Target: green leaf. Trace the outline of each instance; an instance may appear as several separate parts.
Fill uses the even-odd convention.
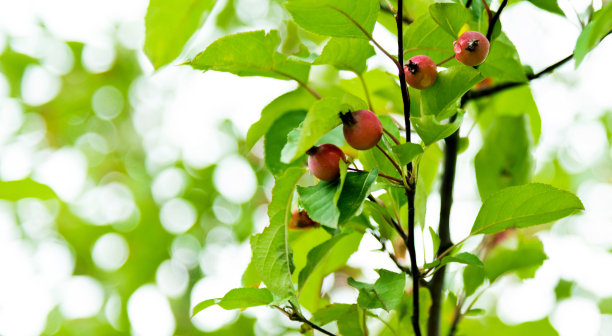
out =
[[[520,272],[520,278],[529,278],[535,276],[535,271],[547,258],[541,242],[537,240],[532,240],[528,241],[521,239],[517,248],[513,249],[499,248],[494,250],[487,259],[485,270],[486,277],[492,282],[502,275],[511,272]]]
[[[430,15],[423,15],[409,25],[404,34],[404,44],[405,52],[404,59],[406,60],[416,55],[420,55],[424,54],[430,57],[435,63],[439,63],[454,55],[453,44],[453,37],[446,32],[441,26],[436,23]],[[456,61],[451,61],[456,64]]]
[[[612,315],[612,297],[608,297],[608,298],[601,299],[598,304],[599,309],[601,314],[603,314]]]
[[[475,30],[476,23],[472,14],[469,9],[465,8],[463,5],[455,3],[435,3],[430,6],[429,9],[431,16],[443,29],[453,37],[457,38],[464,27],[465,24],[470,28],[465,30]]]
[[[469,265],[464,268],[463,273],[463,283],[466,296],[469,296],[476,292],[474,291],[483,284],[485,277],[485,272],[483,267],[471,265]]]
[[[322,64],[331,64],[341,70],[346,70],[361,74],[366,71],[366,63],[369,58],[375,54],[375,50],[369,43],[367,40],[352,38],[331,38],[325,46],[321,54],[314,62],[315,65]]]
[[[558,336],[558,333],[546,318],[538,321],[532,321],[514,325],[505,325],[497,316],[488,316],[481,318],[468,318],[463,320],[459,325],[457,335],[482,336],[487,336],[491,335],[491,331],[495,330],[495,336],[535,335],[540,336]]]
[[[342,224],[349,220],[354,215],[358,212],[370,192],[370,188],[376,180],[378,173],[378,168],[374,168],[369,173],[354,172],[347,174],[338,202],[338,206],[340,213],[339,223]]]
[[[440,121],[454,114],[456,110],[458,102],[462,95],[472,88],[474,85],[484,79],[484,78],[477,69],[461,65],[452,67],[438,73],[437,79],[433,85],[427,89],[421,91],[421,111],[422,115],[436,115]]]
[[[379,4],[378,0],[290,0],[285,3],[285,6],[297,24],[303,28],[316,34],[339,37],[353,37],[367,39],[366,36],[350,18],[353,20],[370,34],[372,33],[379,11]]]
[[[291,166],[302,166],[305,160],[294,160],[290,165],[281,161],[281,153],[283,148],[287,142],[287,137],[290,132],[297,127],[298,127],[305,117],[307,112],[306,110],[299,110],[286,113],[274,122],[264,137],[264,158],[265,164],[269,171],[275,176],[279,175],[286,169]]]
[[[298,285],[298,289],[301,289],[313,271],[318,265],[328,254],[337,243],[352,231],[346,231],[332,237],[328,240],[310,250],[307,257],[307,263],[305,267],[300,271],[299,276]]]
[[[590,52],[612,29],[612,3],[608,3],[601,9],[593,14],[593,19],[582,31],[577,40],[574,53],[576,67],[578,67],[588,52]]]
[[[483,267],[484,265],[476,255],[467,252],[463,252],[453,256],[446,256],[442,258],[440,265],[441,266],[445,265],[451,262],[464,263],[462,264],[472,265],[476,266]]]
[[[335,303],[336,304],[329,305],[315,312],[312,317],[312,321],[322,326],[337,320],[341,318],[341,316],[348,313],[352,311],[355,306],[356,305]]]
[[[337,226],[340,215],[335,198],[336,193],[340,185],[340,179],[328,182],[322,181],[315,185],[307,187],[298,186],[297,190],[299,197],[300,203],[309,215],[311,219],[321,224],[331,228],[336,228]]]
[[[438,235],[432,227],[428,227],[432,241],[434,255],[436,254],[439,248],[441,240],[440,239]]]
[[[224,309],[228,310],[233,309],[243,309],[249,307],[265,305],[272,303],[273,297],[270,291],[266,288],[237,288],[229,291],[217,304]]]
[[[334,321],[337,321],[338,329],[341,335],[346,336],[363,336],[364,334],[360,326],[361,324],[357,305],[342,304],[336,303],[337,304],[330,305],[314,313],[312,319],[313,322],[323,326]]]
[[[478,69],[484,77],[490,77],[505,82],[526,82],[527,78],[524,71],[517,51],[515,46],[505,34],[501,33],[491,44],[489,53],[484,63],[480,65]]]
[[[561,9],[558,4],[557,0],[527,0],[531,3],[539,8],[540,8],[549,12],[563,16],[565,16],[564,12]]]
[[[377,175],[377,170],[375,167],[374,170],[368,173],[356,172],[347,173],[344,182],[340,179],[329,182],[321,181],[316,185],[308,187],[297,186],[297,190],[300,197],[300,201],[302,205],[312,219],[328,227],[334,228],[350,219],[360,208],[368,194],[371,186],[375,182]]]
[[[306,277],[303,281],[299,288],[299,301],[302,306],[311,311],[318,309],[320,304],[325,301],[321,296],[321,288],[325,277],[331,273],[345,267],[347,261],[350,257],[359,247],[363,234],[358,232],[351,232],[346,230],[344,235],[338,240],[333,243],[328,243],[332,246],[317,247],[317,252],[309,251],[306,266],[299,272],[298,283],[302,277]],[[322,242],[321,246],[326,244]],[[335,235],[330,241],[336,237]]]
[[[395,273],[382,269],[377,270],[380,276],[373,285],[356,281],[352,278],[348,278],[348,284],[353,287],[359,290],[358,303],[360,307],[368,309],[382,308],[388,311],[395,309],[401,301],[404,293],[405,281],[406,281],[404,273]]]
[[[253,261],[251,261],[244,272],[242,278],[242,283],[243,287],[259,287],[262,281],[257,270]]]
[[[262,110],[260,119],[249,128],[246,138],[246,144],[249,151],[259,139],[267,133],[274,122],[285,114],[293,111],[308,110],[316,100],[308,91],[302,88],[299,88],[295,90],[284,94],[278,97],[271,102]]]
[[[412,117],[411,120],[414,128],[423,142],[427,146],[451,135],[459,129],[464,115],[459,113],[457,119],[451,123],[445,124],[440,124],[433,115],[428,115],[418,118]]]
[[[493,193],[506,187],[524,184],[528,182],[532,168],[530,149],[530,144],[524,119],[522,116],[514,117],[504,116],[495,120],[491,126],[485,138],[484,145],[475,157],[474,162],[477,183],[481,199],[486,199]]]
[[[404,144],[393,146],[392,149],[393,153],[398,157],[400,166],[403,166],[414,160],[416,157],[424,152],[422,147],[418,144],[412,143],[404,143]]]
[[[192,60],[186,63],[199,70],[210,70],[228,72],[241,76],[261,76],[285,80],[294,80],[304,83],[308,80],[310,65],[304,62],[291,59],[276,51],[280,42],[279,31],[273,30],[266,34],[264,30],[259,31],[247,32],[224,36],[214,42]]]
[[[268,289],[280,300],[295,297],[295,292],[291,277],[292,258],[287,239],[287,225],[291,217],[291,207],[293,191],[298,181],[305,172],[304,169],[293,167],[286,170],[282,176],[276,178],[272,194],[272,199],[268,206],[268,213],[270,220],[270,225],[260,234],[251,237],[252,259],[262,280]]]
[[[226,310],[237,309],[242,309],[250,307],[265,305],[272,303],[273,297],[270,291],[266,288],[235,288],[226,293],[224,297],[220,299],[211,299],[200,302],[194,308],[192,316],[194,316],[201,311],[215,304]]]
[[[144,51],[153,65],[155,70],[171,62],[178,57],[181,51],[188,40],[203,23],[212,9],[216,1],[212,0],[180,0],[176,1],[158,0],[150,0],[145,19],[145,34]]]
[[[367,86],[374,110],[380,114],[385,113],[390,113],[394,111],[398,111],[403,108],[403,104],[399,85],[396,80],[397,75],[393,75],[385,71],[378,69],[373,69],[363,74],[362,76]],[[367,100],[362,83],[359,77],[348,79],[342,79],[340,83],[341,88],[365,101]],[[414,97],[411,91],[411,106],[419,106],[414,104]],[[380,119],[384,115],[379,115]]]
[[[30,179],[22,179],[24,180],[6,181],[0,181],[0,199],[11,201],[17,201],[24,198],[36,198],[45,200],[50,199],[57,198],[57,196],[53,190],[48,186],[34,181]]]
[[[300,129],[295,133],[300,132],[298,136],[290,138],[283,149],[281,157],[281,161],[287,163],[304,154],[310,148],[324,135],[333,129],[341,123],[339,116],[339,112],[345,112],[349,110],[354,111],[367,108],[367,104],[360,99],[347,93],[341,96],[331,97],[326,97],[314,103],[308,112],[306,117]]]
[[[482,99],[478,101],[478,105],[481,109],[480,113],[478,117],[478,121],[484,131],[488,130],[492,122],[501,116],[514,116],[527,115],[529,119],[529,126],[532,139],[534,144],[538,142],[541,132],[541,120],[537,106],[528,85],[525,85],[514,88],[508,89],[498,93],[494,97],[487,99]]]
[[[192,313],[192,317],[196,315],[198,313],[207,308],[216,304],[221,300],[217,298],[218,299],[210,299],[202,301],[195,306]]]
[[[561,190],[545,184],[532,183],[525,185],[505,188],[493,194],[485,201],[480,210],[471,231],[471,235],[496,233],[512,227],[522,228],[554,221],[572,214],[584,208],[580,200],[573,194],[567,191]]]

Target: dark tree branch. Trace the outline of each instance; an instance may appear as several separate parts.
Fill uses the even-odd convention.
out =
[[[272,306],[281,312],[291,320],[307,324],[312,328],[326,335],[331,336],[338,336],[330,332],[319,326],[307,319],[301,314],[298,311],[295,307],[294,307],[292,303],[290,307],[281,307],[276,305]]]
[[[438,257],[453,245],[450,236],[450,215],[453,199],[453,190],[458,149],[459,135],[459,129],[449,137],[445,139],[444,164],[444,168],[440,192],[441,201],[440,218],[438,232],[440,239],[440,245],[436,253]],[[434,274],[430,284],[430,291],[432,299],[432,304],[430,308],[428,322],[428,336],[440,336],[440,318],[443,296],[443,288],[445,276],[445,265]],[[450,121],[454,121],[457,116],[453,116]]]
[[[382,3],[381,2],[380,7],[381,11],[388,13],[392,15],[396,15],[397,14],[394,9],[387,6]],[[408,24],[410,24],[414,22],[414,20],[408,17],[404,16],[402,16],[402,19],[403,23]]]
[[[495,86],[482,89],[472,90],[468,91],[462,98],[462,105],[464,105],[467,101],[484,97],[493,95],[504,90],[527,84],[526,82],[510,82]],[[539,78],[544,75],[552,72],[572,59],[574,55],[572,54],[555,63],[539,72],[535,74],[528,75],[527,78],[530,81]]]
[[[419,293],[420,273],[416,259],[415,242],[414,234],[415,218],[414,212],[415,190],[416,180],[412,178],[407,182],[409,187],[405,191],[408,203],[408,237],[407,248],[409,254],[412,274],[413,296],[413,313],[411,319],[413,329],[416,336],[421,336],[420,322],[420,304]],[[398,14],[396,14],[396,21],[398,37],[398,60],[400,65],[399,69],[399,78],[402,96],[406,134],[406,142],[411,142],[410,125],[410,99],[408,90],[405,79],[403,54],[403,0],[398,0]],[[413,171],[412,163],[408,163],[407,168],[408,175],[411,176]]]
[[[508,0],[503,0],[498,10],[495,14],[491,20],[489,20],[489,25],[486,36],[489,41],[491,41],[492,36],[495,25],[496,25],[503,10],[506,6],[508,2]]]

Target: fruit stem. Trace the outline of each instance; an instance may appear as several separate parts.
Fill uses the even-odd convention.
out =
[[[350,127],[354,126],[356,123],[356,121],[351,111],[349,109],[349,111],[345,113],[339,112],[339,116],[342,121],[343,125]]]
[[[306,154],[310,156],[315,155],[318,151],[319,150],[318,146],[312,146],[311,148],[306,151]]]

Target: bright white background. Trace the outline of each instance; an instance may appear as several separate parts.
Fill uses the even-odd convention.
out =
[[[139,59],[148,74],[136,82],[130,102],[134,107],[134,124],[145,141],[147,163],[158,178],[152,187],[155,197],[164,200],[172,198],[177,192],[167,191],[169,186],[181,185],[181,171],[163,169],[179,157],[192,167],[203,167],[222,159],[220,173],[215,175],[215,184],[226,198],[237,203],[247,201],[255,190],[255,178],[252,171],[216,127],[223,118],[231,118],[244,136],[263,107],[275,97],[294,88],[295,83],[261,78],[239,78],[230,74],[210,72],[203,74],[186,67],[167,67],[155,74],[142,54]],[[495,308],[503,321],[510,324],[549,317],[561,335],[591,336],[612,334],[612,316],[600,314],[596,304],[599,298],[612,296],[612,254],[607,252],[612,246],[612,181],[594,177],[578,187],[577,191],[587,210],[585,214],[561,221],[552,231],[540,235],[549,258],[533,279],[522,282],[512,277],[506,278],[481,299],[481,307]],[[0,51],[10,35],[13,49],[44,59],[43,65],[29,72],[23,84],[23,100],[32,105],[42,104],[53,98],[59,89],[59,76],[72,68],[72,60],[66,56],[66,46],[57,40],[85,42],[87,46],[83,62],[93,72],[103,71],[114,61],[113,35],[117,31],[120,42],[128,48],[139,49],[143,40],[146,0],[85,1],[81,0],[0,0]],[[47,241],[36,249],[21,241],[15,213],[8,204],[0,201],[0,274],[11,274],[0,278],[0,335],[36,335],[42,330],[48,313],[56,304],[69,319],[91,316],[102,310],[112,324],[118,304],[116,296],[106,297],[99,282],[88,276],[73,276],[74,256],[62,242]],[[542,137],[534,153],[536,160],[544,161],[558,151],[564,152],[561,164],[571,173],[583,172],[596,162],[610,155],[605,130],[597,118],[612,107],[612,38],[608,38],[584,60],[577,70],[572,61],[551,74],[535,81],[531,85],[542,118]],[[25,112],[7,98],[7,83],[0,73],[0,175],[3,180],[18,179],[30,174],[53,187],[63,200],[72,202],[94,217],[101,213],[91,209],[92,198],[110,195],[120,200],[112,212],[124,217],[133,213],[133,198],[121,185],[93,193],[86,183],[86,165],[83,154],[76,148],[63,148],[42,161],[27,143],[7,143],[8,138],[23,124]],[[560,4],[571,20],[540,11],[526,2],[507,8],[502,16],[504,29],[515,44],[523,62],[538,71],[570,54],[580,31],[572,7],[581,13],[590,2],[561,0]],[[175,325],[167,299],[182,292],[186,275],[183,266],[169,263],[160,266],[158,280],[137,290],[128,301],[128,312],[135,335],[172,335]],[[238,286],[250,252],[247,245],[219,244],[212,239],[195,261],[210,275],[199,282],[191,294],[193,304]],[[453,212],[452,239],[457,242],[467,235],[480,205],[471,162],[481,143],[475,128],[469,150],[460,156]],[[97,265],[107,270],[120,267],[130,255],[123,237],[109,235],[92,252]],[[165,203],[167,218],[180,217],[182,221],[167,220],[165,226],[170,232],[181,232],[193,225],[190,205],[177,200]],[[237,5],[242,19],[257,28],[273,28],[272,23],[262,19],[270,8],[259,6],[258,0],[238,0]],[[370,251],[378,248],[376,240],[364,239],[362,250],[350,259],[351,266],[393,266],[383,255]],[[213,330],[235,318],[237,312],[212,307],[192,321],[201,330]],[[582,291],[557,304],[552,290],[560,278],[576,281]],[[191,56],[220,35],[210,21],[192,43],[188,52]],[[281,319],[277,313],[264,307],[244,312],[258,315],[258,331],[269,330]],[[22,212],[40,214],[32,222],[48,226],[44,209],[35,203],[22,205]],[[429,202],[428,223],[437,223],[438,196],[433,194]],[[395,42],[380,26],[373,35],[392,51]],[[340,302],[354,299],[356,291],[331,293]],[[255,214],[259,230],[268,223],[263,209]],[[391,68],[383,57],[374,57],[369,64]],[[235,174],[245,177],[240,185],[233,183],[225,177]],[[39,27],[41,21],[57,39],[49,39]]]

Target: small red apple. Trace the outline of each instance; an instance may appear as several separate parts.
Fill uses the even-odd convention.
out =
[[[359,150],[366,150],[375,146],[382,137],[383,129],[382,125],[378,117],[372,111],[366,110],[359,110],[354,112],[349,112],[344,114],[340,113],[340,117],[343,123],[343,130],[344,136],[348,144],[352,147]]]
[[[406,82],[412,87],[421,90],[428,88],[437,80],[437,65],[430,57],[423,55],[416,55],[409,59],[404,68]]]
[[[332,144],[325,143],[319,146],[314,146],[306,152],[309,155],[308,160],[308,166],[313,175],[323,181],[332,181],[336,179],[340,176],[339,163],[340,160],[346,161],[345,155],[340,148]]]
[[[455,58],[462,63],[469,66],[475,66],[484,62],[488,55],[490,46],[488,39],[482,34],[476,31],[467,31],[460,36],[454,43]]]

